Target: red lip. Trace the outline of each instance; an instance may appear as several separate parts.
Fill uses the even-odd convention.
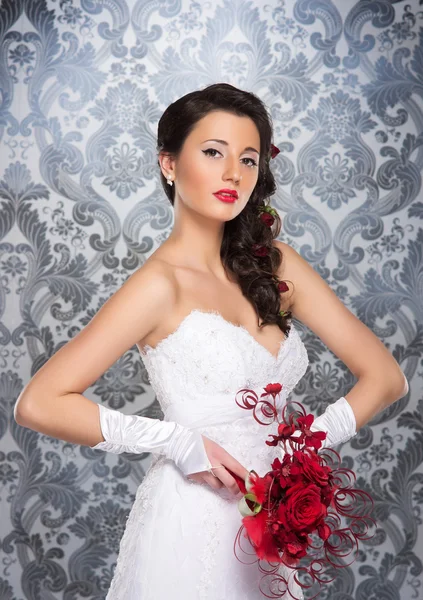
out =
[[[222,189],[214,193],[216,194],[220,194],[225,193],[233,195],[237,200],[238,196],[238,192],[236,190],[230,189]]]
[[[215,197],[219,199],[221,201],[227,203],[233,203],[236,201],[236,197],[233,195],[224,196],[224,195],[218,193],[214,193]]]

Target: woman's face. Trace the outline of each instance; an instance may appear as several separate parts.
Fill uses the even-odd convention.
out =
[[[225,221],[235,218],[245,207],[257,183],[260,146],[260,137],[257,127],[249,117],[238,116],[222,111],[213,111],[200,120],[185,141],[180,155],[177,161],[173,161],[165,156],[163,164],[165,177],[171,173],[175,187],[175,208],[178,209],[180,204],[210,218]],[[238,191],[238,199],[232,203],[223,202],[212,194],[224,188]]]

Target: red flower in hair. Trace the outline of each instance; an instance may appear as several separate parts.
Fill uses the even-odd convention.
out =
[[[288,285],[284,282],[286,281],[280,281],[278,284],[278,291],[282,293],[288,291],[289,289]]]
[[[268,256],[269,252],[268,248],[267,247],[260,244],[255,244],[252,246],[252,250],[255,255],[259,257],[261,257]]]
[[[271,157],[272,159],[276,157],[280,152],[279,147],[278,149],[275,145],[271,144]]]
[[[260,214],[260,217],[262,221],[265,225],[269,226],[273,225],[275,218],[278,214],[275,209],[270,206],[271,205],[260,205],[257,209]]]
[[[274,218],[272,215],[266,212],[263,212],[260,216],[261,219],[265,225],[269,227],[273,225],[275,219]]]

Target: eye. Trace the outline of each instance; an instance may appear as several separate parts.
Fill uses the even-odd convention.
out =
[[[213,152],[218,152],[217,150],[213,148],[210,148],[203,151],[203,153],[207,155],[211,155],[208,153]]]
[[[255,161],[251,158],[245,157],[247,158],[241,159],[244,160],[251,161],[251,163],[246,165],[249,166],[251,168],[253,168],[257,166],[257,162]],[[203,153],[209,156],[211,156],[210,152],[216,152],[220,154],[222,154],[220,152],[213,148],[209,148],[205,150],[203,150]],[[212,157],[215,158],[215,155]]]
[[[257,162],[252,159],[253,158],[246,158],[242,160],[247,160],[251,161],[252,164],[251,164],[247,166],[253,167],[257,166]]]

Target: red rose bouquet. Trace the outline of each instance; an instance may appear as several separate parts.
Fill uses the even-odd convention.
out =
[[[294,598],[285,576],[287,570],[279,566],[288,567],[297,585],[314,593],[316,586],[319,594],[322,584],[332,582],[334,569],[349,566],[344,560],[352,551],[358,549],[358,540],[366,540],[370,524],[375,522],[369,515],[373,507],[372,497],[361,489],[352,488],[356,476],[351,469],[340,468],[340,455],[330,448],[321,449],[326,432],[310,430],[314,420],[313,414],[307,414],[300,402],[287,402],[283,408],[276,435],[269,435],[274,439],[264,442],[270,446],[282,446],[281,458],[275,458],[269,471],[263,476],[259,476],[254,470],[250,471],[245,481],[231,471],[244,495],[238,503],[243,523],[235,540],[239,545],[241,533],[244,529],[259,561],[266,560],[271,566],[270,570],[259,567],[265,578],[270,577],[279,590],[266,597],[277,598],[283,597],[287,592]],[[260,400],[254,390],[242,389],[242,403],[238,405],[247,410],[253,409],[254,417],[260,424],[269,425],[277,418],[276,397],[282,389],[282,384],[267,384],[261,397],[272,396],[272,402]],[[273,420],[267,423],[259,420],[256,409],[260,406],[264,416]],[[350,526],[340,528],[341,517],[349,518]],[[295,405],[299,407],[288,416],[287,410]],[[299,575],[306,582],[300,582]]]

